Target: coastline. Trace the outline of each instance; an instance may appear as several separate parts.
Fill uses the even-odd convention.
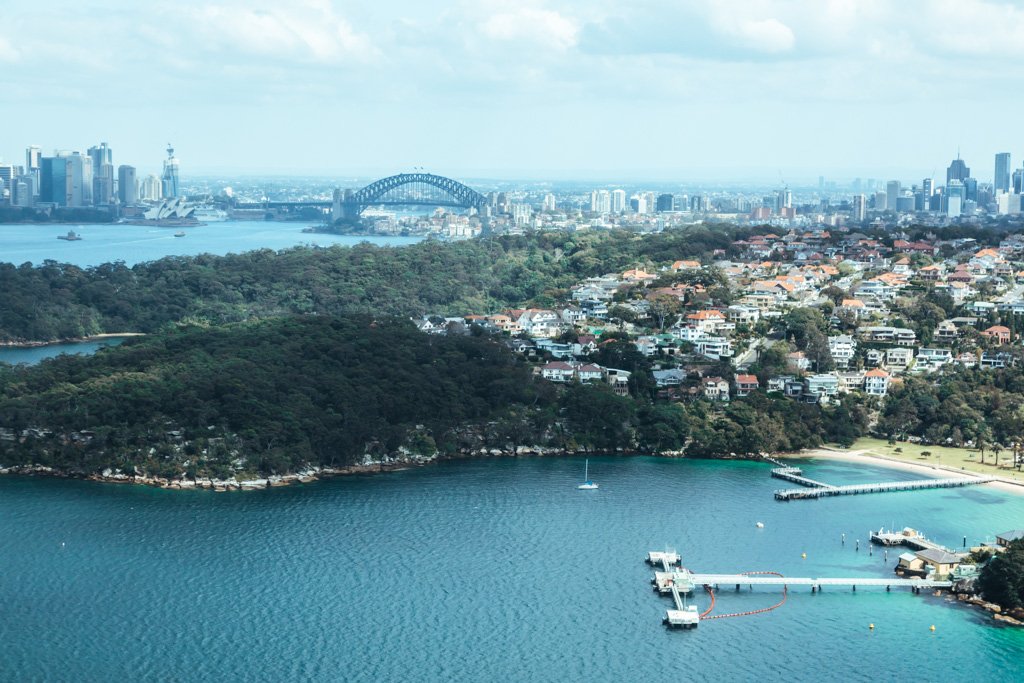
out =
[[[980,474],[951,466],[931,463],[915,463],[874,453],[869,450],[848,451],[826,447],[819,448],[778,456],[786,459],[817,458],[827,459],[854,464],[868,464],[935,477],[941,474],[953,474],[967,478],[980,478]],[[1002,491],[1024,496],[1024,484],[1002,477],[997,474],[987,475],[995,477],[995,481],[984,484]]]
[[[54,345],[73,343],[80,343],[120,337],[140,337],[147,336],[146,333],[136,332],[117,332],[115,333],[102,333],[81,337],[77,337],[46,341],[32,341],[16,342],[10,341],[0,342],[0,347],[16,349],[21,348],[39,348]]]

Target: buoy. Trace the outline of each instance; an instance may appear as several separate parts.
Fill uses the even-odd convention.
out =
[[[935,632],[936,630],[935,624],[930,626],[930,631]]]
[[[869,629],[872,630],[874,630],[875,626],[873,623],[870,623],[869,625]]]
[[[807,558],[807,554],[805,553],[806,552],[802,553],[802,559],[806,559]]]

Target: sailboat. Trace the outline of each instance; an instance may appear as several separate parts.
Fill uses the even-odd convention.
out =
[[[589,479],[589,458],[585,462],[585,475],[584,477],[585,481],[577,487],[580,490],[591,490],[600,488],[598,484]]]

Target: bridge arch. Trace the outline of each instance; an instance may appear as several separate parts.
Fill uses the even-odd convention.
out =
[[[335,199],[335,209],[336,217],[356,219],[367,207],[380,204],[391,205],[425,205],[458,207],[482,210],[487,200],[484,195],[453,179],[429,173],[403,173],[380,179],[356,191],[347,190]],[[407,186],[426,186],[440,191],[440,197],[425,199],[417,197],[395,198],[393,192]]]

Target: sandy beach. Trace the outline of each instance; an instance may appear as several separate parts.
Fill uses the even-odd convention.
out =
[[[974,478],[981,476],[976,473],[951,466],[928,463],[915,463],[876,454],[868,450],[854,450],[848,451],[824,447],[776,457],[786,459],[819,458],[859,464],[867,464],[882,466],[923,475],[923,478],[940,478],[950,475]],[[996,480],[984,485],[1019,495],[1024,495],[1024,485],[992,473]]]

